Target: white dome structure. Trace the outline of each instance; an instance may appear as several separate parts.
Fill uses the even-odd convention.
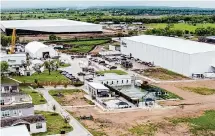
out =
[[[30,57],[34,58],[38,58],[38,59],[47,57],[47,55],[51,57],[57,56],[58,53],[52,48],[40,42],[35,41],[28,43],[25,47],[25,52],[28,53],[29,53]]]

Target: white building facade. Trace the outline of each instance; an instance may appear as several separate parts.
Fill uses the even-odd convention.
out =
[[[104,76],[95,77],[93,81],[96,82],[98,82],[102,84],[106,84],[110,86],[121,86],[130,85],[132,84],[132,80],[131,76],[127,75],[119,75],[112,73],[106,73],[108,74],[104,74]]]
[[[135,58],[138,58],[143,61],[150,62],[154,63],[157,66],[163,67],[164,68],[181,74],[187,76],[192,76],[192,74],[203,74],[207,72],[215,72],[215,67],[214,69],[215,61],[215,46],[209,44],[197,42],[186,40],[170,37],[159,36],[145,35],[141,35],[143,36],[126,37],[121,39],[121,50],[122,54],[129,55]]]
[[[17,65],[21,65],[25,63],[26,61],[26,54],[1,54],[1,61],[5,61],[9,63],[7,64],[11,66]]]
[[[89,91],[89,94],[93,97],[101,97],[107,95],[109,92],[109,88],[106,87],[102,84],[101,83],[89,82],[87,87]]]

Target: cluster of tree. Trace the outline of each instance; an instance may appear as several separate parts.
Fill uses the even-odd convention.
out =
[[[107,12],[112,13],[112,15],[146,15],[144,14],[153,15],[170,15],[174,14],[189,15],[195,15],[199,14],[204,15],[210,15],[215,14],[215,10],[213,9],[209,9],[191,8],[180,8],[162,7],[152,7],[134,6],[127,6],[125,7],[115,7],[99,8],[101,9],[95,8],[94,10],[106,11]],[[92,8],[91,10],[93,10]]]
[[[183,36],[184,32],[185,31],[179,30],[170,29],[174,26],[172,24],[168,24],[167,27],[166,26],[163,30],[162,28],[147,30],[145,33],[145,34],[152,35],[167,36],[179,36],[179,37]]]
[[[198,36],[206,36],[215,35],[215,28],[209,27],[205,28],[198,28],[195,30],[195,34]]]
[[[7,72],[9,67],[9,64],[5,61],[1,61],[0,64],[1,62],[1,68],[0,66],[1,69],[2,74],[3,72]]]
[[[1,34],[1,45],[3,46],[7,46],[11,43],[11,39],[12,37],[11,36],[7,36],[3,34]]]
[[[61,37],[57,37],[56,35],[52,34],[50,35],[49,36],[49,40],[53,41],[56,40],[61,40]]]
[[[193,34],[197,36],[206,36],[215,35],[215,28],[210,27],[204,28],[196,28],[195,32],[190,31],[186,30],[182,31],[184,30],[179,30],[171,29],[171,27],[167,26],[167,27],[163,29],[161,28],[157,28],[156,30],[156,28],[149,30],[146,31],[145,34],[152,35],[168,36],[178,36],[180,37],[187,34]]]

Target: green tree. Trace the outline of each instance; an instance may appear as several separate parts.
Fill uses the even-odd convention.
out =
[[[7,72],[9,67],[8,62],[4,61],[2,61],[0,62],[1,64],[1,72]]]
[[[2,46],[8,46],[11,42],[11,36],[7,36],[3,34],[1,34],[1,42]]]
[[[49,40],[57,40],[57,36],[53,34],[52,33],[49,37]]]

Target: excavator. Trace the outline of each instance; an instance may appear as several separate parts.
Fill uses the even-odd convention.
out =
[[[16,44],[15,46],[16,42],[16,29],[14,28],[12,33],[11,46],[9,52],[9,54],[14,54],[15,52],[15,48]]]

